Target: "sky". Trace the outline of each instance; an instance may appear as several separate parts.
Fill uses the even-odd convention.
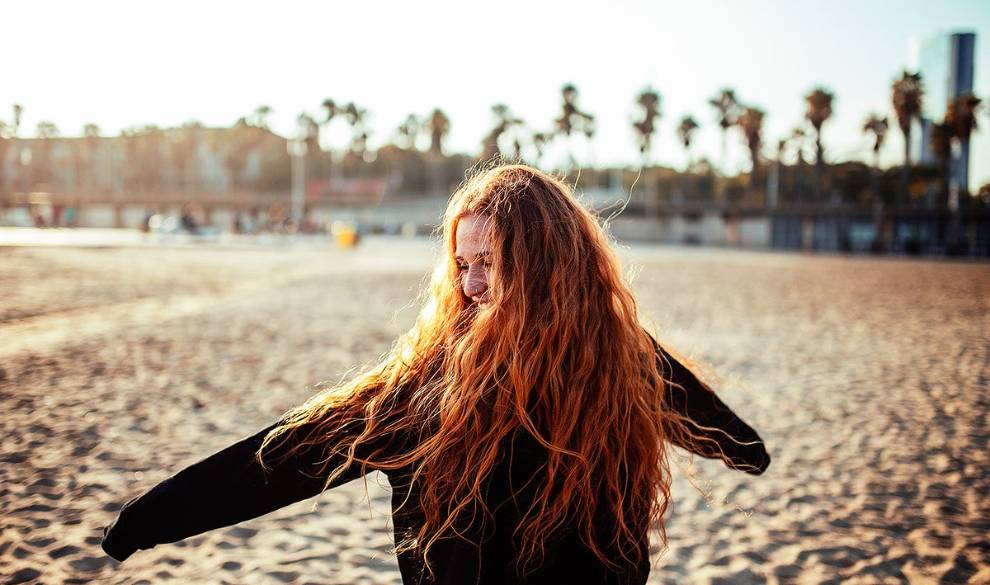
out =
[[[87,122],[96,123],[106,135],[144,124],[171,126],[195,119],[212,126],[227,126],[264,104],[271,107],[270,127],[283,135],[294,134],[299,112],[319,113],[323,99],[356,103],[369,111],[372,148],[394,138],[394,130],[411,112],[422,116],[440,106],[452,121],[446,150],[479,154],[482,136],[494,125],[490,106],[501,101],[533,128],[549,130],[560,107],[560,86],[571,82],[579,88],[579,107],[597,116],[595,140],[574,139],[570,146],[581,163],[637,165],[640,159],[631,125],[637,114],[634,97],[648,85],[662,94],[661,117],[651,161],[682,168],[687,158],[675,134],[680,118],[690,113],[702,126],[696,135],[692,155],[720,162],[720,133],[708,102],[722,87],[733,87],[741,101],[767,111],[763,133],[767,153],[804,118],[805,94],[820,84],[835,93],[834,113],[822,132],[828,162],[870,158],[871,142],[860,130],[868,113],[890,114],[890,84],[909,63],[911,41],[955,30],[977,33],[975,94],[990,102],[990,0],[893,0],[810,2],[775,0],[613,1],[609,3],[505,0],[486,4],[461,0],[353,2],[138,2],[21,0],[4,5],[4,30],[0,37],[0,120],[10,121],[13,103],[24,105],[23,134],[30,135],[40,119],[54,122],[64,135],[79,135]],[[971,186],[990,182],[990,116],[984,115],[972,143]],[[726,168],[731,171],[749,167],[741,136],[729,135]],[[900,164],[903,141],[894,120],[881,160],[882,165]],[[348,130],[342,121],[331,124],[327,143],[338,148],[347,144]],[[546,162],[563,159],[566,144],[548,152]]]

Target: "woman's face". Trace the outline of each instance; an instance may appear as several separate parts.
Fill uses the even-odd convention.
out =
[[[455,258],[458,268],[458,275],[462,292],[470,301],[483,308],[491,304],[489,285],[489,268],[491,264],[491,252],[488,248],[488,239],[489,219],[484,216],[470,214],[461,218],[458,222],[455,236],[456,240]]]

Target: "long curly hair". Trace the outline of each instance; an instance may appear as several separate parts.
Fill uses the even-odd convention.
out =
[[[440,538],[465,536],[458,518],[490,513],[483,498],[485,481],[498,463],[506,440],[521,432],[529,435],[545,451],[545,463],[533,496],[515,528],[523,568],[542,562],[544,543],[565,525],[577,530],[583,543],[606,565],[617,569],[644,562],[646,529],[652,524],[666,547],[663,519],[670,496],[670,476],[665,447],[670,432],[691,434],[681,417],[664,407],[664,385],[653,339],[639,324],[637,307],[605,231],[562,181],[525,165],[505,165],[477,172],[452,195],[443,222],[444,249],[425,294],[424,305],[415,324],[376,365],[346,383],[321,392],[286,414],[267,436],[257,455],[263,467],[265,450],[291,434],[299,437],[283,458],[306,446],[319,445],[345,462],[328,470],[327,486],[354,464],[387,471],[410,466],[418,486],[424,520],[415,538],[397,544],[398,552],[417,548],[426,560],[430,549]],[[468,215],[488,217],[488,248],[492,253],[489,281],[492,303],[480,308],[463,295],[455,254],[457,221]],[[595,528],[595,518],[604,514],[614,521],[605,535]],[[392,441],[397,435],[416,438],[396,454]]]

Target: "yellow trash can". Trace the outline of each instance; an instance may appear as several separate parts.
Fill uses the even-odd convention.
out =
[[[359,239],[359,234],[356,226],[348,223],[340,222],[335,222],[332,229],[335,240],[338,246],[342,248],[351,248],[357,246]]]

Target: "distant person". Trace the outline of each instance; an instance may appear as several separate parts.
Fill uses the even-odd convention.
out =
[[[155,211],[146,211],[143,217],[140,228],[140,232],[146,233],[150,232],[151,228],[152,220],[155,217],[156,213]]]
[[[347,382],[316,394],[269,426],[183,470],[127,503],[104,533],[103,549],[121,562],[137,551],[255,518],[377,470],[386,473],[393,489],[392,511],[399,566],[404,584],[644,584],[650,569],[648,529],[663,517],[670,498],[668,457],[672,444],[754,475],[764,473],[771,460],[758,434],[738,417],[690,369],[640,326],[637,306],[604,231],[565,184],[534,169],[516,165],[479,172],[454,194],[445,213],[442,254],[420,320],[380,363]]]
[[[191,209],[187,206],[183,206],[181,213],[180,222],[183,229],[193,235],[197,235],[199,232],[199,227],[194,216],[193,215]]]

